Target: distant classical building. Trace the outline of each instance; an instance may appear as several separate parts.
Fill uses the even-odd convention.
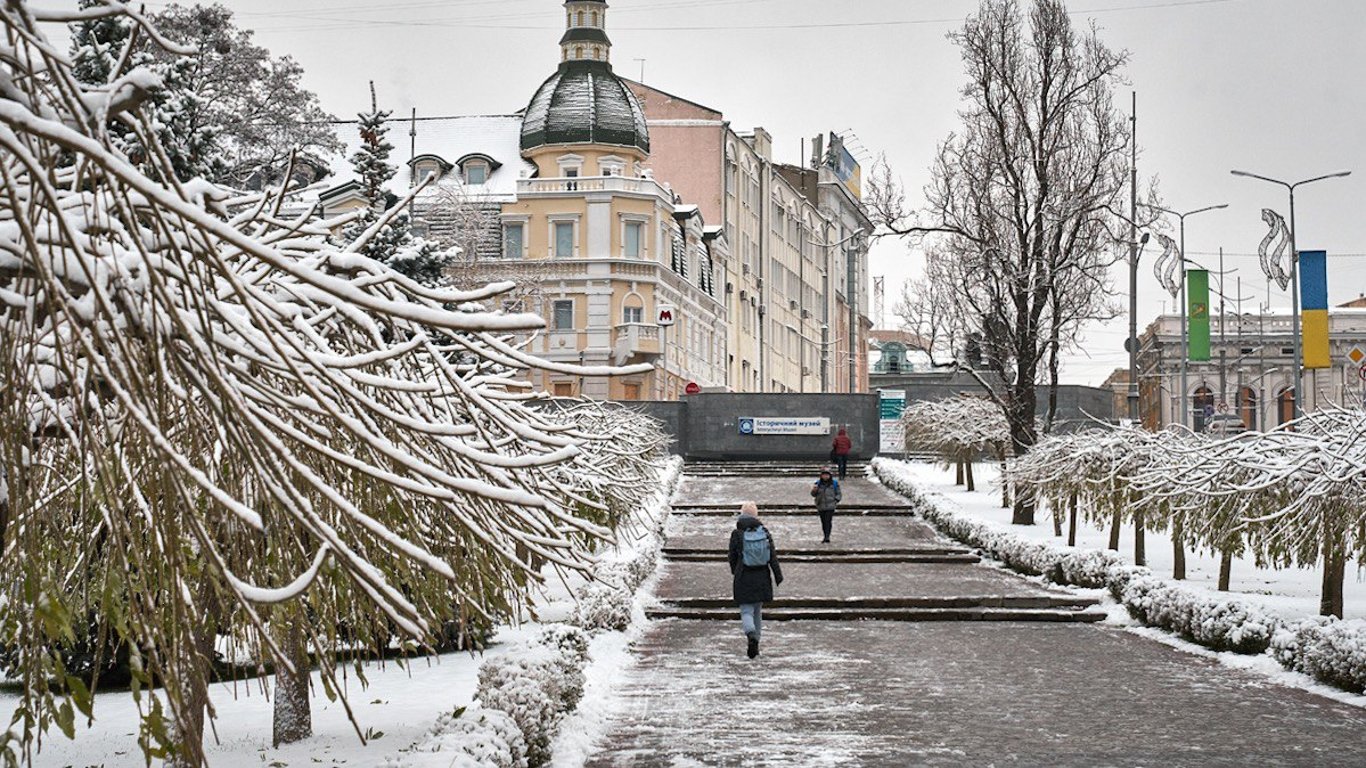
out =
[[[1264,431],[1294,418],[1294,342],[1289,311],[1274,311],[1255,314],[1212,316],[1211,361],[1187,363],[1185,408],[1187,426],[1200,432],[1209,416],[1215,413],[1236,413],[1249,429]],[[1305,391],[1301,406],[1310,411],[1333,404],[1347,406],[1359,403],[1366,389],[1360,370],[1366,361],[1366,300],[1358,299],[1329,311],[1332,368],[1303,372]],[[1151,430],[1182,422],[1181,373],[1181,316],[1163,314],[1141,335],[1139,348],[1140,406],[1143,425]]]

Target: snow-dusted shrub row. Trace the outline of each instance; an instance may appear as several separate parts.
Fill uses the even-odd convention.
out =
[[[1271,640],[1271,653],[1286,667],[1309,675],[1323,682],[1358,693],[1366,692],[1366,620],[1339,621],[1335,620],[1311,619],[1281,625]]]
[[[538,641],[485,662],[480,668],[476,698],[486,709],[501,710],[514,720],[526,742],[526,761],[531,768],[548,764],[550,759],[550,743],[561,719],[576,707],[583,694],[584,682],[583,668],[588,658],[587,639],[580,629],[563,624],[547,626]]]
[[[1169,580],[1156,576],[1145,568],[1124,566],[1112,570],[1109,587],[1111,591],[1133,616],[1149,626],[1155,626],[1175,633],[1186,639],[1212,649],[1247,654],[1260,654],[1267,650],[1280,622],[1277,618],[1258,608],[1234,599],[1213,599],[1181,587]]]
[[[912,480],[904,463],[876,458],[871,467],[884,485],[910,500],[912,510],[950,536],[1019,571],[1033,575],[1041,575],[1058,584],[1090,588],[1106,587],[1136,619],[1210,648],[1248,654],[1272,653],[1283,665],[1324,682],[1353,691],[1366,690],[1366,621],[1310,621],[1289,625],[1262,610],[1237,600],[1211,598],[1153,574],[1150,570],[1128,564],[1111,551],[1063,548],[1000,531],[951,511],[931,501]]]
[[[527,768],[526,744],[519,726],[506,712],[471,706],[441,716],[422,740],[409,751],[384,759],[379,768]]]

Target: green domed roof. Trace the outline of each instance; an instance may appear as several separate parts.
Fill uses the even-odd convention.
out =
[[[645,117],[636,97],[605,61],[571,60],[561,64],[557,72],[545,81],[532,98],[525,112],[520,146],[525,150],[553,144],[600,144],[633,147],[649,153],[649,137]]]

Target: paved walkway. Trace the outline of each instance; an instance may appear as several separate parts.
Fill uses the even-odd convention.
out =
[[[1044,612],[1016,611],[1009,621],[835,621],[816,619],[765,622],[762,656],[748,661],[736,620],[662,619],[653,622],[635,649],[635,664],[626,670],[606,743],[590,766],[1207,766],[1360,766],[1366,753],[1366,711],[1244,673],[1115,628],[1079,622],[1045,623]],[[953,595],[974,603],[1072,601],[1063,594],[981,563],[840,563],[837,558],[867,549],[954,549],[915,520],[896,517],[837,518],[831,562],[791,562],[771,613],[782,614],[785,602],[931,601]],[[676,511],[688,504],[798,504],[806,484],[789,478],[687,479],[675,500]],[[718,559],[667,563],[658,591],[662,603],[687,616],[691,605],[729,596],[729,573]],[[724,549],[731,518],[677,513],[669,526],[669,549]],[[778,551],[809,548],[814,517],[770,517]],[[901,501],[878,485],[852,477],[844,492],[848,508]],[[1078,616],[1095,610],[1076,600]]]

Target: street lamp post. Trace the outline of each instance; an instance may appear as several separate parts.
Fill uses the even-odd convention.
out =
[[[1297,249],[1295,211],[1295,190],[1300,186],[1324,180],[1349,176],[1352,171],[1343,171],[1294,182],[1288,182],[1240,170],[1231,170],[1232,175],[1256,179],[1278,185],[1287,189],[1289,197],[1291,264],[1292,331],[1294,354],[1293,376],[1294,384],[1294,413],[1297,417],[1303,413],[1302,371],[1303,372],[1300,325],[1300,300],[1298,284],[1298,266],[1299,254]]]
[[[1138,268],[1142,247],[1150,240],[1150,234],[1146,232],[1137,240],[1130,239],[1130,309],[1129,316],[1130,324],[1127,345],[1130,373],[1129,377],[1128,400],[1129,419],[1134,426],[1140,422],[1140,394],[1138,374],[1137,295]]]
[[[1179,220],[1179,238],[1181,283],[1180,284],[1181,342],[1182,355],[1180,370],[1180,391],[1179,406],[1181,413],[1181,424],[1189,428],[1189,416],[1187,404],[1188,392],[1188,364],[1189,358],[1187,317],[1185,220],[1189,217],[1202,213],[1228,208],[1228,204],[1219,204],[1182,213],[1153,205],[1154,210],[1176,216]]]

